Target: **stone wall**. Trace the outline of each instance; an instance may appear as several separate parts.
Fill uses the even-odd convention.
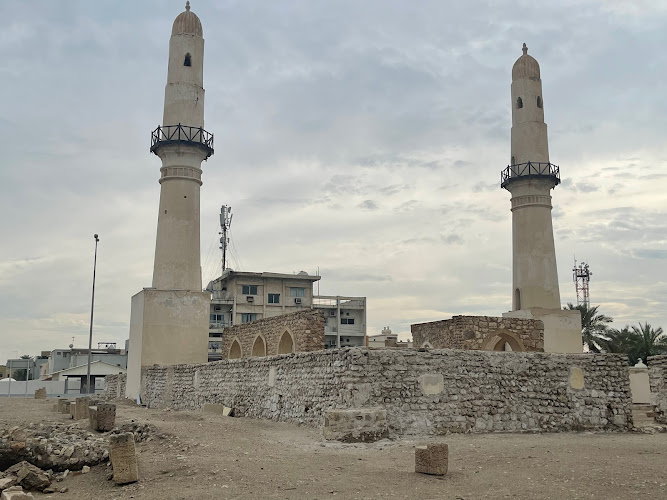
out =
[[[389,435],[443,434],[447,432],[610,430],[624,430],[632,427],[631,402],[627,361],[625,355],[605,354],[576,355],[533,353],[439,350],[420,351],[400,349],[347,348],[267,357],[226,360],[204,364],[146,368],[142,374],[142,402],[152,407],[195,410],[207,403],[223,404],[234,408],[235,415],[323,426],[326,410],[372,408],[385,409]]]
[[[648,370],[651,394],[653,400],[656,423],[667,424],[667,355],[648,357]]]
[[[542,321],[530,319],[480,316],[455,316],[451,319],[410,325],[414,346],[418,348],[426,346],[438,349],[493,350],[503,350],[505,343],[509,343],[513,351],[535,351],[542,352],[544,348],[544,326]]]
[[[229,359],[282,354],[293,352],[306,352],[324,349],[324,318],[320,310],[310,309],[259,320],[230,327],[224,330],[221,349],[224,357]]]

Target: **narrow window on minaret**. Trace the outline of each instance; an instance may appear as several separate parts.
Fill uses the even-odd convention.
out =
[[[190,53],[186,53],[184,62],[184,66],[186,66],[190,67],[191,65],[191,57]]]
[[[537,107],[542,109],[543,105],[541,96],[537,96]]]
[[[521,294],[519,289],[517,288],[515,291],[515,310],[520,310],[521,308]]]
[[[518,97],[517,100],[517,105],[516,103],[517,109],[519,109],[523,107],[523,103],[521,97]]]

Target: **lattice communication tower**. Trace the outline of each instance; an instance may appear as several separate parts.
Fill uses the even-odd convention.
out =
[[[222,271],[224,272],[226,268],[226,256],[229,240],[227,234],[232,222],[233,215],[231,212],[231,207],[224,204],[221,208],[220,219],[220,223],[221,231],[219,234],[221,235],[220,242],[221,246],[219,247],[222,251]]]
[[[583,303],[586,307],[590,307],[589,284],[590,278],[592,274],[587,263],[581,262],[578,267],[575,259],[574,263],[573,274],[573,280],[575,285],[577,300],[577,305],[582,305]]]

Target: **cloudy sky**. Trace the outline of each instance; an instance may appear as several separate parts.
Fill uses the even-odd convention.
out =
[[[204,283],[219,274],[218,215],[222,203],[234,207],[232,268],[248,271],[321,272],[320,294],[367,295],[369,335],[387,325],[407,338],[410,323],[447,318],[454,314],[499,314],[511,308],[511,218],[508,192],[499,188],[499,174],[510,158],[510,73],[524,41],[540,63],[552,162],[560,165],[563,182],[554,192],[554,223],[562,303],[576,301],[571,269],[574,257],[591,262],[591,300],[620,327],[640,321],[667,327],[667,102],[667,2],[646,0],[506,1],[214,1],[194,0],[191,8],[202,19],[205,41],[206,128],[215,134],[215,155],[203,165],[201,241]],[[0,235],[0,362],[12,356],[74,345],[87,346],[95,232],[100,234],[93,342],[127,339],[131,296],[151,284],[159,187],[159,159],[149,153],[150,132],[161,120],[171,23],[183,7],[183,1],[42,1],[0,2],[0,138]]]

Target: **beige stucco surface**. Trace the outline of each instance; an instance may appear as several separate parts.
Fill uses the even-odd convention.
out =
[[[636,404],[649,404],[652,402],[648,372],[648,368],[644,367],[645,368],[629,367],[630,386],[632,394],[632,402]]]
[[[208,313],[210,306],[210,293],[204,292],[146,289],[132,297],[132,310],[130,324],[130,349],[128,363],[128,379],[126,389],[126,397],[135,398],[139,393],[141,367],[190,363],[207,363],[208,339]]]
[[[509,317],[541,320],[544,325],[544,351],[548,353],[583,353],[583,344],[581,334],[581,315],[579,310],[548,309],[544,308],[532,308],[527,309],[503,313],[502,317]]]

